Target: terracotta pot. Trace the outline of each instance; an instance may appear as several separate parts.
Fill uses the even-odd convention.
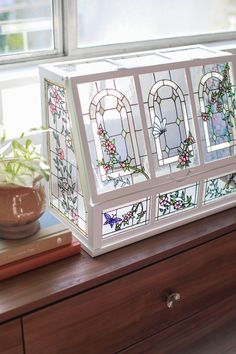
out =
[[[33,187],[24,187],[12,184],[0,184],[0,237],[6,239],[21,239],[32,235],[38,231],[40,227],[39,221],[38,220],[44,212],[46,207],[46,199],[45,190],[40,180],[36,180]]]

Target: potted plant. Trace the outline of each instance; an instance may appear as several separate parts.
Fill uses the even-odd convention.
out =
[[[2,133],[0,137],[0,237],[7,239],[18,239],[30,236],[38,231],[40,225],[38,220],[45,210],[46,204],[46,198],[44,186],[42,180],[49,180],[50,170],[46,160],[37,150],[31,139],[23,134],[17,139],[13,139],[10,141],[6,141],[5,134]]]

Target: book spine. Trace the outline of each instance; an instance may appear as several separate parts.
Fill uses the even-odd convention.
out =
[[[63,246],[59,248],[49,251],[47,251],[38,255],[32,256],[10,264],[0,267],[0,281],[11,277],[40,267],[71,256],[80,253],[81,249],[80,243],[77,241],[72,244],[67,246]]]
[[[50,250],[70,244],[72,241],[72,235],[71,231],[67,230],[68,231],[59,232],[54,235],[47,237],[39,238],[28,244],[23,244],[25,245],[18,246],[11,248],[2,254],[0,256],[0,266],[19,260]]]

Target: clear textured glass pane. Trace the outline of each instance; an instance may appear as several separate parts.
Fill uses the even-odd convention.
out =
[[[219,32],[230,30],[236,30],[236,9],[234,0],[166,0],[121,0],[117,1],[103,0],[77,0],[78,28],[77,27],[78,39],[78,46],[97,45],[113,43],[120,43],[161,38]]]
[[[0,5],[0,55],[4,55],[16,53],[21,53],[33,51],[53,49],[53,29],[52,6],[52,0],[43,0],[39,1],[29,0],[1,0]]]

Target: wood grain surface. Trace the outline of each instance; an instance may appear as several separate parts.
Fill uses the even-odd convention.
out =
[[[16,320],[0,325],[0,354],[23,354],[22,338],[21,333],[21,327],[20,320]]]
[[[41,354],[74,353],[75,348],[80,348],[80,353],[114,353],[131,345],[205,309],[235,294],[236,286],[236,231],[222,237],[206,243],[189,251],[180,254],[108,283],[104,285],[24,317],[23,322],[24,328],[26,353],[31,354]],[[166,302],[167,294],[177,290],[181,295],[181,301],[172,309],[168,309]]]
[[[146,353],[151,354],[236,354],[236,295],[229,298],[210,307],[206,310],[195,315],[163,331],[118,353],[122,354],[142,354]]]
[[[53,264],[15,277],[1,282],[0,287],[0,323],[13,318],[27,313],[44,306],[82,292],[142,268],[191,248],[207,241],[221,236],[236,229],[236,207],[208,217],[185,225],[178,228],[125,247],[93,259],[84,252],[79,256],[74,256],[65,260],[57,262]]]

